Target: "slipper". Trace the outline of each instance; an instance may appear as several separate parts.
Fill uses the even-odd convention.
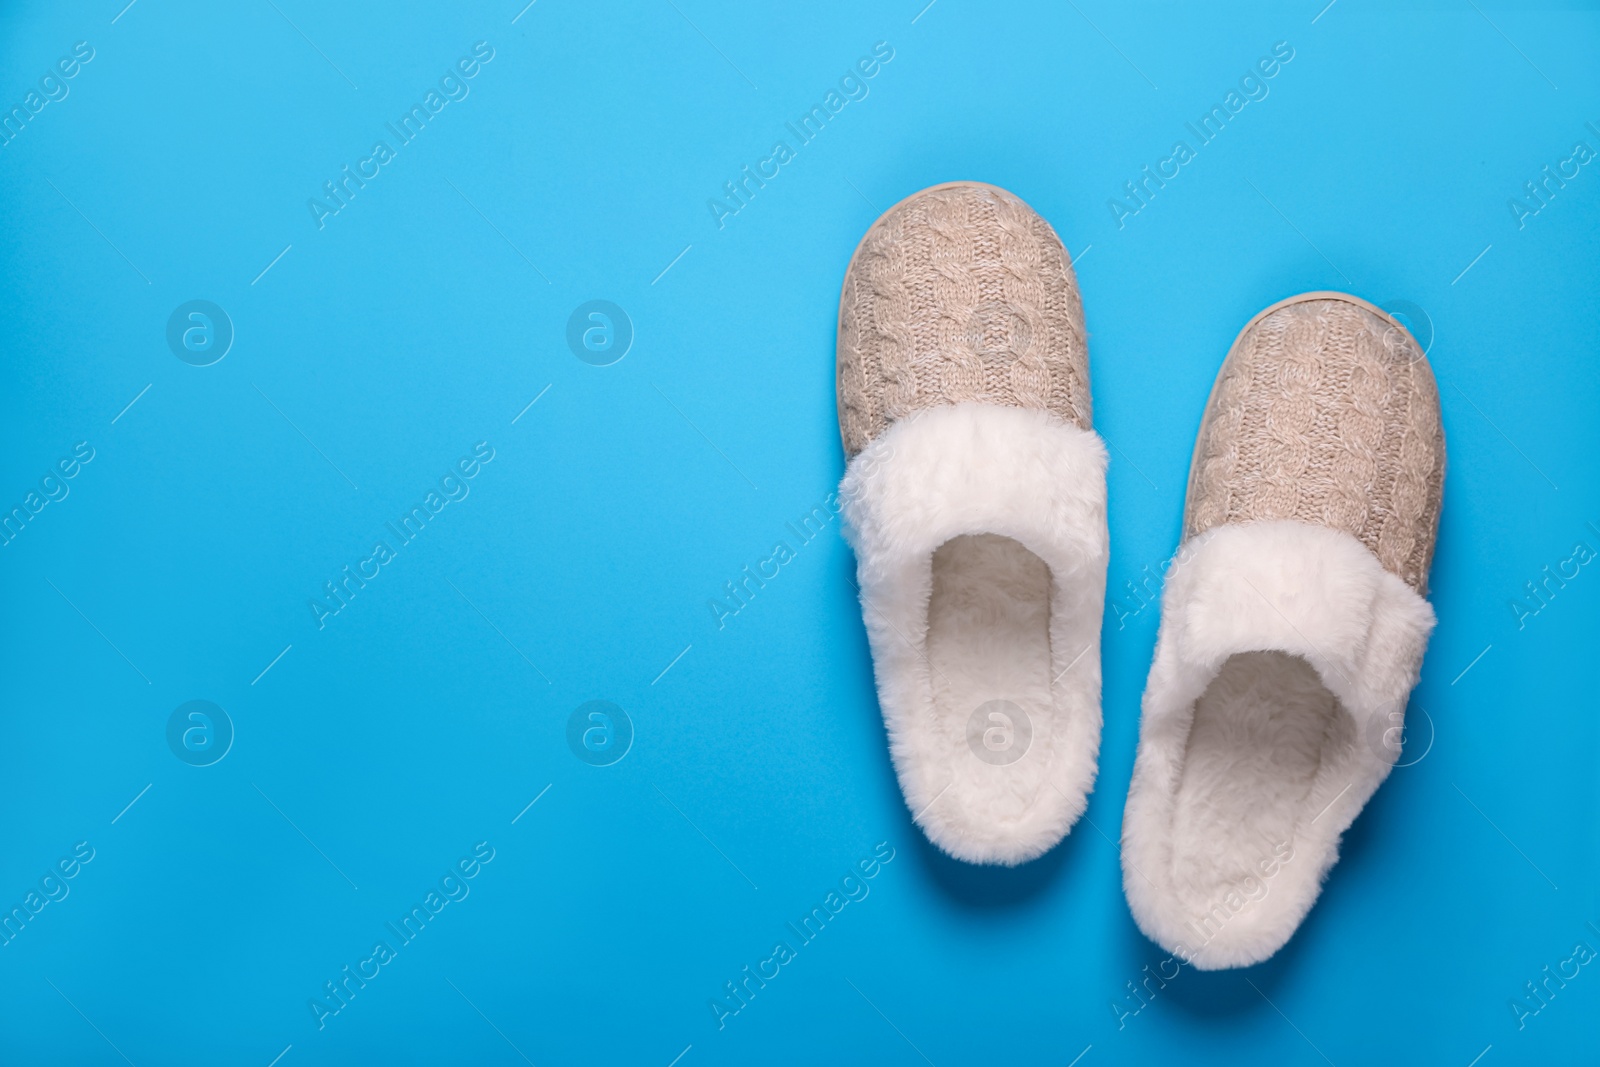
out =
[[[925,189],[891,208],[867,231],[847,270],[841,297],[838,349],[838,408],[847,466],[840,493],[847,534],[857,556],[860,598],[894,765],[908,807],[932,843],[967,862],[1015,865],[1040,855],[1062,839],[1084,809],[1094,777],[1101,722],[1099,641],[1107,560],[1104,446],[1092,429],[1086,343],[1080,298],[1068,255],[1050,225],[1015,196],[992,186],[964,181]]]
[[[1134,918],[1146,935],[1200,970],[1240,967],[1267,959],[1288,941],[1311,907],[1337,855],[1341,836],[1388,774],[1399,750],[1395,741],[1436,617],[1423,597],[1439,520],[1445,456],[1436,385],[1421,349],[1402,325],[1371,304],[1343,294],[1315,291],[1271,306],[1246,324],[1221,367],[1200,429],[1190,471],[1183,544],[1167,576],[1157,648],[1144,697],[1139,746],[1123,822],[1123,884]]]

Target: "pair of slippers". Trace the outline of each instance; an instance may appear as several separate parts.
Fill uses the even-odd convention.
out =
[[[1398,751],[1393,741],[1435,620],[1424,597],[1443,491],[1444,447],[1435,381],[1419,346],[1401,325],[1374,305],[1340,293],[1297,295],[1255,315],[1232,344],[1206,406],[1191,464],[1181,546],[1168,569],[1122,836],[1123,887],[1138,926],[1152,939],[1201,970],[1263,961],[1287,942],[1315,900],[1343,834],[1390,770]],[[966,181],[931,187],[894,206],[867,231],[846,272],[839,315],[838,412],[848,464],[841,491],[880,700],[900,786],[917,823],[937,846],[964,862],[1013,865],[1038,857],[1062,839],[1085,809],[1095,775],[1101,726],[1100,640],[1108,559],[1104,445],[1092,427],[1085,322],[1069,255],[1048,223],[1011,193]]]

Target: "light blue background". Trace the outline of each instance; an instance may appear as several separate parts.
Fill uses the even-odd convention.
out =
[[[1597,574],[1588,566],[1522,627],[1510,603],[1581,541],[1600,549],[1596,357],[1600,163],[1591,163],[1520,229],[1507,201],[1581,140],[1600,150],[1600,17],[1594,5],[1292,3],[1200,12],[1187,5],[895,3],[740,5],[701,0],[576,3],[395,5],[78,1],[10,6],[0,18],[0,101],[9,109],[80,39],[96,56],[1,154],[0,502],[9,511],[78,440],[96,456],[0,555],[3,643],[0,903],[12,908],[78,840],[96,856],[0,954],[0,1058],[9,1063],[671,1063],[1152,1063],[1594,1063],[1600,972],[1588,966],[1520,1030],[1509,1002],[1583,940],[1597,949]],[[1184,973],[1120,1028],[1114,1004],[1163,952],[1138,934],[1122,896],[1116,844],[1158,612],[1106,618],[1101,772],[1085,820],[1047,857],[1015,871],[967,867],[935,853],[909,820],[889,765],[846,548],[834,523],[719,631],[707,601],[834,488],[842,470],[832,379],[838,289],[851,249],[881,210],[923,186],[960,177],[994,182],[1026,198],[1079,256],[1098,428],[1110,444],[1111,597],[1174,551],[1193,436],[1219,360],[1249,315],[1288,294],[1327,287],[1426,309],[1451,458],[1432,594],[1440,619],[1413,702],[1431,722],[1352,830],[1320,902],[1285,951],[1247,972]],[[307,603],[480,440],[496,450],[470,487],[320,632]],[[496,850],[470,888],[320,1031],[308,1003],[481,840]],[[496,55],[445,110],[320,231],[305,205],[481,39]],[[708,1004],[881,841],[896,851],[870,888],[720,1032]],[[1149,205],[1118,228],[1106,203],[1282,40],[1295,58]],[[895,58],[720,231],[706,204],[881,40]],[[196,297],[224,306],[238,334],[225,360],[196,369],[166,348],[168,314]],[[637,334],[626,359],[597,369],[567,350],[567,315],[590,298],[625,307]],[[225,707],[238,735],[222,762],[195,769],[167,748],[167,716],[193,698]],[[593,768],[567,748],[567,716],[591,698],[617,702],[637,731],[622,762]]]

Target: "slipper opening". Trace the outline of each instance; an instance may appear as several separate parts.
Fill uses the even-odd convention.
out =
[[[929,605],[927,651],[939,734],[966,740],[954,753],[980,781],[1001,786],[983,802],[988,814],[1003,823],[1019,817],[1030,798],[1004,786],[1005,768],[1036,755],[1033,742],[1048,739],[1056,712],[1051,687],[1050,611],[1052,582],[1049,565],[1014,538],[985,533],[958,536],[944,543],[932,556],[933,585]]]
[[[1196,702],[1174,802],[1170,838],[1173,843],[1170,882],[1203,932],[1225,914],[1227,922],[1249,925],[1258,905],[1272,892],[1272,879],[1293,855],[1297,834],[1318,817],[1319,778],[1343,764],[1357,738],[1354,720],[1305,658],[1281,651],[1249,651],[1230,656]]]

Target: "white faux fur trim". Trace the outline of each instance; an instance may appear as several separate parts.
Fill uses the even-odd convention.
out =
[[[922,410],[896,422],[849,463],[841,488],[848,535],[856,552],[862,604],[894,764],[908,807],[933,843],[968,862],[1013,865],[1041,855],[1063,837],[1083,811],[1093,783],[1101,724],[1099,639],[1108,553],[1105,494],[1105,449],[1098,436],[1040,410],[965,403]],[[1022,706],[1033,737],[1024,755],[1007,764],[981,760],[969,740],[976,711],[992,698]],[[1020,732],[991,736],[1019,744]]]
[[[1122,827],[1124,886],[1134,917],[1146,935],[1200,969],[1240,967],[1266,959],[1287,942],[1314,902],[1338,852],[1339,839],[1388,773],[1398,752],[1389,731],[1400,722],[1435,620],[1432,608],[1353,537],[1337,530],[1285,520],[1216,527],[1186,543],[1167,581],[1155,657],[1144,698],[1139,747]]]

